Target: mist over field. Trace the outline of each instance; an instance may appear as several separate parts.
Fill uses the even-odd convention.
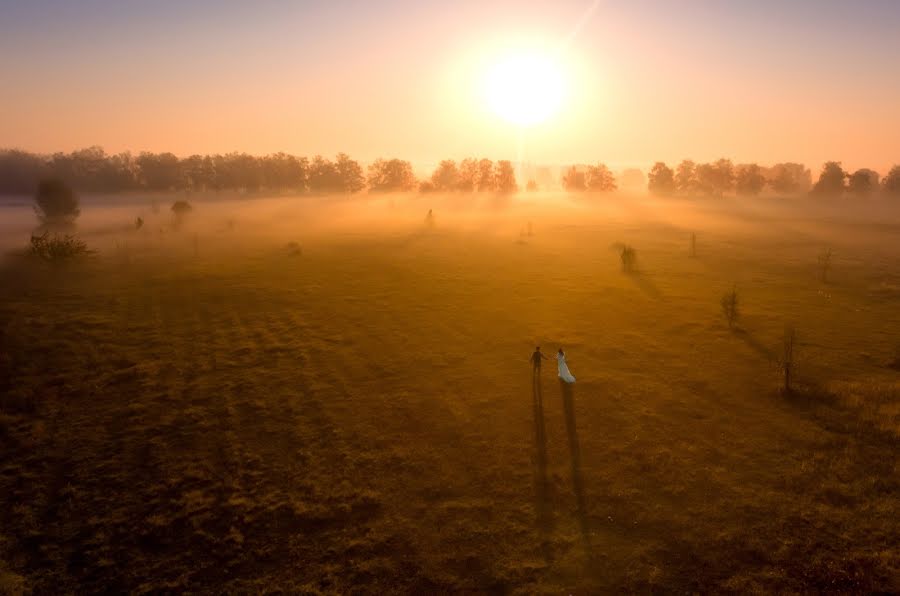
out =
[[[179,221],[169,207],[185,195],[85,196],[74,231],[94,253],[68,264],[43,263],[23,254],[37,221],[29,200],[4,202],[2,310],[5,385],[2,417],[3,581],[38,591],[173,591],[414,592],[801,591],[811,589],[863,592],[898,589],[898,491],[900,286],[899,205],[883,198],[856,205],[801,198],[709,199],[541,192],[509,196],[393,193],[350,197],[191,195],[192,210]],[[536,344],[549,355],[563,347],[577,383],[561,384],[550,361],[534,383],[529,357]],[[797,330],[796,376],[789,392],[783,388],[783,344],[787,325]],[[741,314],[732,328],[724,318],[719,297],[735,289]],[[835,257],[824,282],[818,258],[829,248]],[[624,269],[621,246],[633,247],[637,263]]]
[[[0,29],[0,596],[91,594],[578,594],[900,594],[900,76],[900,2],[885,0],[687,0],[524,2],[516,0],[379,0],[375,2],[2,0]]]

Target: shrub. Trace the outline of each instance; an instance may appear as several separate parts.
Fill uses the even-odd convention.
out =
[[[622,264],[623,270],[627,272],[632,272],[636,264],[636,252],[634,248],[627,245],[622,245],[620,253],[620,257]]]
[[[52,234],[46,232],[38,236],[32,235],[31,240],[30,253],[34,256],[50,261],[61,261],[71,259],[88,254],[88,250],[86,244],[75,236]]]
[[[175,216],[180,218],[186,215],[191,212],[193,208],[189,202],[184,200],[179,200],[172,203],[171,210]]]
[[[729,328],[733,328],[739,317],[739,301],[738,294],[735,287],[730,291],[723,295],[720,301],[724,317],[728,323]]]
[[[832,250],[829,248],[819,255],[818,260],[820,278],[823,283],[828,283],[828,274],[830,271],[833,254]]]
[[[80,214],[78,197],[66,183],[58,178],[40,180],[35,197],[36,211],[43,222],[72,221]]]

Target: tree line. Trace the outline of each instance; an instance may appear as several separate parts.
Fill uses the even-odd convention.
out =
[[[811,171],[801,163],[778,163],[771,167],[763,167],[756,164],[744,164],[734,165],[729,159],[720,159],[711,163],[696,163],[691,160],[683,160],[674,170],[662,162],[657,162],[648,173],[648,190],[653,194],[665,196],[683,195],[688,196],[702,195],[721,196],[730,193],[745,196],[757,196],[767,188],[776,194],[787,195],[806,193],[818,196],[840,196],[846,194],[865,196],[880,191],[890,194],[900,194],[900,165],[895,165],[882,181],[878,173],[868,168],[861,168],[852,173],[843,169],[840,162],[830,161],[824,164],[817,180],[813,184]]]
[[[429,191],[513,192],[518,189],[512,164],[509,160],[465,159],[458,164],[451,160],[442,161],[429,179],[418,180],[409,161],[397,159],[377,159],[364,170],[359,162],[340,152],[333,160],[318,155],[310,159],[282,153],[277,153],[259,157],[243,153],[196,155],[180,158],[171,153],[109,154],[97,146],[71,152],[41,155],[18,150],[0,150],[0,194],[32,194],[40,180],[57,179],[81,192],[170,191],[278,191],[324,193],[354,193],[367,189],[372,192]]]
[[[180,158],[171,153],[109,154],[96,146],[71,152],[41,155],[18,150],[0,150],[0,194],[32,194],[40,180],[57,179],[82,192],[169,191],[261,191],[327,193],[354,193],[367,189],[371,192],[478,192],[511,193],[519,189],[511,161],[472,158],[441,161],[429,177],[418,180],[409,161],[398,159],[377,159],[366,168],[342,152],[330,159],[318,155],[310,158],[278,153],[260,157],[238,152],[212,155],[196,155]],[[868,195],[880,190],[892,194],[900,194],[900,166],[894,166],[882,181],[874,170],[865,168],[850,172],[844,170],[839,162],[827,162],[814,183],[809,169],[798,163],[779,163],[767,168],[756,164],[734,164],[728,158],[709,163],[698,163],[685,159],[673,169],[658,161],[647,174],[647,187],[652,194],[668,196],[720,196],[732,193],[744,196],[756,196],[766,190],[783,195],[810,193],[823,196]],[[617,177],[603,162],[592,165],[573,165],[565,170],[560,181],[563,189],[570,192],[612,192],[618,189]],[[633,187],[635,180],[644,180],[641,171],[631,169],[623,172],[619,179],[625,186]],[[525,190],[537,190],[537,183],[529,179]]]

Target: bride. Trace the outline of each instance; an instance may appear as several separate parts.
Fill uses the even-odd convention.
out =
[[[574,383],[576,380],[569,370],[563,350],[560,348],[557,355],[558,367],[558,374],[559,378],[567,383]]]

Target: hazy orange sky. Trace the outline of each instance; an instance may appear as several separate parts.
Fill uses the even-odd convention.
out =
[[[180,154],[245,151],[257,154],[284,151],[301,155],[347,153],[360,160],[398,156],[424,167],[446,157],[485,156],[557,164],[603,160],[613,166],[646,166],[657,160],[733,158],[736,162],[803,161],[816,172],[825,159],[842,160],[847,168],[870,166],[883,172],[900,158],[900,2],[889,0],[846,2],[814,0],[554,2],[336,1],[331,2],[198,0],[179,2],[120,0],[0,0],[0,70],[3,76],[0,146],[47,152],[101,144],[108,152],[152,150]],[[569,85],[560,113],[524,132],[489,110],[484,97],[484,74],[503,54],[525,48],[557,56]]]

